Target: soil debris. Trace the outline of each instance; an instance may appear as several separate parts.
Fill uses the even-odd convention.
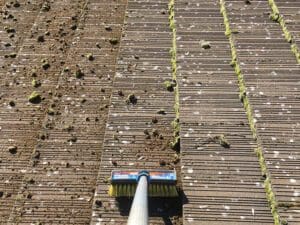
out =
[[[45,71],[46,70],[50,68],[50,65],[47,59],[44,59],[40,62],[42,62],[42,67]]]
[[[39,35],[37,39],[38,42],[44,42],[45,40],[44,36],[43,35]]]
[[[45,2],[41,9],[43,12],[47,12],[51,9],[50,4],[49,2]]]
[[[119,42],[117,38],[111,38],[109,41],[111,45],[117,45],[118,43]]]
[[[82,79],[84,76],[84,74],[81,69],[78,68],[75,73],[75,77],[78,79]]]
[[[107,31],[112,31],[112,30],[111,26],[107,25],[105,27],[106,32]]]
[[[135,95],[133,94],[129,94],[127,98],[126,99],[126,103],[129,104],[133,104],[133,105],[137,104],[137,99]]]
[[[222,133],[221,135],[215,136],[212,138],[210,136],[209,141],[212,142],[216,143],[218,144],[225,148],[230,148],[230,144],[226,138]]]
[[[159,161],[159,165],[162,166],[166,166],[166,164],[167,164],[165,160],[161,159]]]
[[[33,87],[37,88],[37,87],[41,86],[41,82],[35,79],[33,79],[31,83]]]
[[[152,117],[151,123],[152,122],[154,124],[158,123],[158,119],[156,117]]]
[[[16,105],[14,101],[12,99],[10,102],[9,100],[9,104],[12,108],[13,107]]]
[[[36,104],[40,103],[42,99],[40,94],[37,92],[35,91],[34,90],[28,98],[29,102],[35,104]]]
[[[102,201],[98,200],[95,200],[95,204],[97,208],[98,206],[98,208],[102,207]]]
[[[88,53],[90,54],[86,54],[88,55],[86,56],[89,61],[93,61],[95,59],[92,53]]]
[[[9,146],[8,149],[9,152],[14,155],[15,154],[16,154],[18,149],[17,146]]]
[[[166,81],[165,80],[164,85],[167,90],[171,92],[175,90],[174,89],[176,86],[176,81],[172,80],[173,81]]]
[[[201,40],[200,43],[201,47],[204,49],[210,49],[211,47],[211,43],[210,42],[205,40]]]
[[[164,115],[166,115],[166,113],[164,109],[161,109],[157,111],[157,114]]]

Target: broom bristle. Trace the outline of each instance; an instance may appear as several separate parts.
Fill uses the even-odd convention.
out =
[[[173,184],[150,184],[149,187],[148,191],[148,195],[151,197],[177,197],[178,195],[177,189],[175,185]],[[136,187],[137,189],[137,184],[111,184],[109,190],[109,196],[114,197],[133,197],[135,193]]]

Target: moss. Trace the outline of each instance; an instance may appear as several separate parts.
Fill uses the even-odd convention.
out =
[[[298,47],[295,43],[293,39],[292,35],[288,29],[288,28],[283,17],[280,13],[275,1],[276,0],[268,0],[269,5],[272,11],[271,16],[270,14],[270,19],[275,22],[279,23],[279,24],[281,27],[285,37],[286,41],[291,44],[291,50],[294,54],[299,65],[300,63],[300,51]]]
[[[175,101],[174,105],[175,117],[174,121],[172,122],[173,130],[174,128],[173,140],[170,144],[171,148],[176,151],[180,153],[180,134],[179,113],[179,94],[177,78],[177,52],[176,35],[176,31],[175,16],[175,12],[174,8],[175,0],[170,0],[168,5],[169,17],[169,26],[171,30],[172,34],[172,47],[171,47],[169,52],[170,52],[171,59],[172,77],[173,83],[169,85],[172,85],[172,91],[174,91],[174,95]]]
[[[33,79],[31,83],[33,87],[37,88],[37,87],[41,86],[41,82],[35,79]]]
[[[117,38],[111,38],[109,41],[111,45],[117,45],[119,42]]]
[[[41,98],[40,94],[35,91],[33,91],[28,98],[29,102],[35,104],[36,104],[40,103],[42,99]]]

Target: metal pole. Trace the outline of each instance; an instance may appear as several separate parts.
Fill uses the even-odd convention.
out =
[[[141,176],[138,183],[133,202],[131,208],[129,216],[127,225],[148,225],[148,185],[147,176]]]

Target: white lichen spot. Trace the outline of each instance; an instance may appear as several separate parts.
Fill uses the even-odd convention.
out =
[[[187,218],[188,223],[189,222],[193,222],[195,220],[192,218]]]
[[[223,208],[227,210],[230,210],[230,206],[224,205],[223,204]]]
[[[272,142],[273,141],[276,141],[278,139],[275,137],[271,137]]]
[[[294,179],[290,179],[290,181],[289,179],[290,183],[294,183],[298,182]]]
[[[190,168],[186,171],[189,173],[193,173],[193,169],[191,168]]]

